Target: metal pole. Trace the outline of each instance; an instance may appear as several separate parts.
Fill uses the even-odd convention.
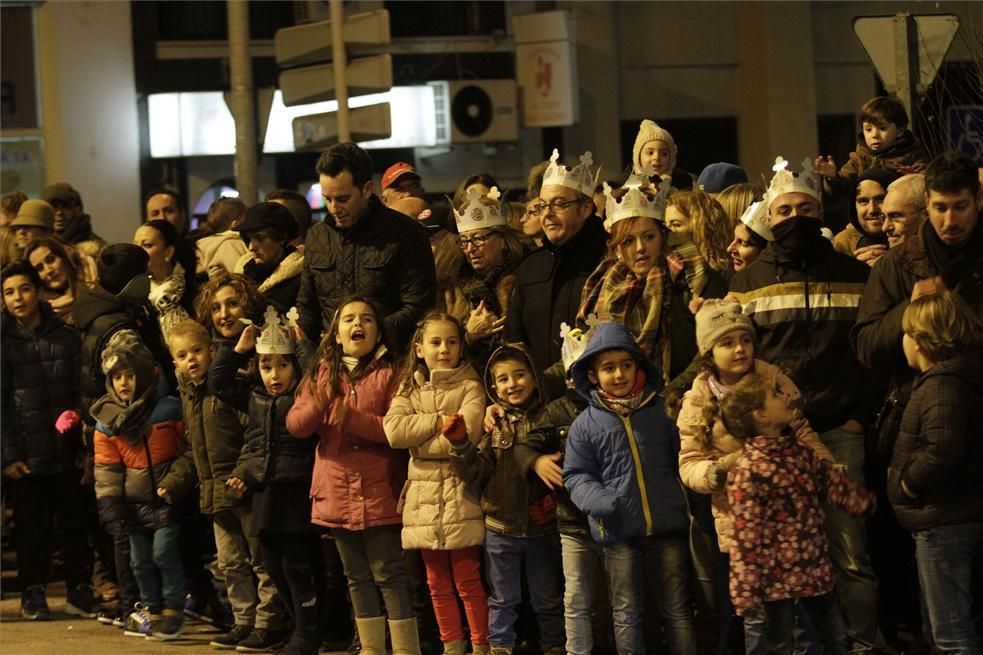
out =
[[[909,117],[909,129],[914,130],[916,124],[914,112],[916,105],[916,84],[919,76],[918,67],[917,27],[913,16],[908,13],[895,14],[893,23],[894,39],[896,96],[905,107]]]
[[[347,64],[345,51],[343,30],[344,18],[341,0],[330,0],[330,22],[335,90],[338,104],[337,116],[338,142],[351,142],[351,135],[349,121],[348,96],[346,73]]]
[[[248,206],[257,202],[257,151],[258,143],[257,136],[255,98],[253,84],[250,49],[249,9],[247,0],[227,0],[229,54],[231,86],[230,102],[236,130],[235,177],[240,199]]]

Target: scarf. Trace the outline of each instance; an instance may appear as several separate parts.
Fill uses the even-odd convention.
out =
[[[926,222],[924,229],[924,241],[930,259],[938,270],[947,289],[954,290],[964,275],[978,257],[983,250],[983,227],[977,225],[969,239],[963,244],[957,248],[950,247],[943,242],[932,225]]]
[[[718,380],[714,375],[709,375],[707,379],[708,388],[714,397],[719,401],[730,391],[731,387],[730,385],[726,385]]]
[[[178,323],[191,317],[181,304],[186,289],[185,270],[179,262],[175,262],[172,271],[164,281],[159,283],[155,282],[151,279],[151,289],[149,295],[149,301],[156,311],[164,341],[168,343],[171,329]]]
[[[149,436],[151,429],[151,416],[158,398],[158,387],[156,381],[145,388],[135,400],[127,405],[115,392],[111,391],[96,401],[91,408],[91,414],[98,423],[110,429],[110,436],[123,435],[131,445],[138,443]]]
[[[589,277],[585,285],[577,318],[578,324],[585,330],[587,315],[595,314],[599,322],[614,322],[626,325],[645,355],[658,364],[663,373],[664,381],[668,382],[670,349],[669,345],[670,329],[669,308],[673,286],[686,284],[694,298],[699,296],[706,283],[705,264],[695,245],[688,242],[677,245],[666,257],[663,265],[654,266],[644,278],[637,277],[628,266],[615,257],[604,260]]]
[[[70,287],[64,293],[58,294],[47,289],[43,289],[42,294],[43,299],[46,300],[51,307],[56,317],[69,325],[75,325],[72,309],[75,301],[75,296]]]
[[[628,416],[642,404],[646,397],[644,391],[644,387],[647,379],[644,370],[640,368],[636,371],[635,383],[627,396],[621,397],[612,396],[598,387],[598,396],[608,408],[622,416]]]

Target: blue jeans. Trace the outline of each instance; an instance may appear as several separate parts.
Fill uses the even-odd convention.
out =
[[[690,588],[690,569],[688,534],[654,535],[637,540],[644,555],[645,580],[652,585],[653,596],[656,600],[663,622],[671,655],[695,655],[697,651]]]
[[[834,595],[832,593],[820,596],[765,602],[764,606],[767,628],[766,637],[767,645],[765,651],[768,655],[787,655],[795,651],[796,618],[801,609],[805,610],[820,636],[824,647],[823,652],[827,655],[847,655],[846,644],[846,634],[842,617]]]
[[[949,654],[958,655],[983,652],[980,636],[976,632],[971,612],[972,604],[971,586],[973,562],[983,549],[983,523],[963,523],[937,527],[913,532],[915,542],[919,581],[934,644],[939,651]]]
[[[131,529],[129,533],[131,564],[140,592],[141,601],[156,612],[164,606],[171,609],[183,609],[186,593],[184,576],[179,547],[180,523],[172,523],[158,530]]]
[[[591,605],[594,598],[598,562],[602,562],[607,574],[613,617],[614,636],[618,655],[636,655],[645,653],[644,634],[642,628],[643,579],[641,551],[629,544],[616,544],[602,547],[587,536],[578,537],[564,534],[561,538],[565,584],[564,600],[566,635],[566,652],[570,655],[590,655],[593,648]]]
[[[878,627],[878,580],[873,570],[867,550],[865,519],[848,513],[838,508],[827,505],[825,527],[830,549],[830,555],[838,574],[835,592],[844,618],[848,636],[855,642],[854,652],[868,651],[873,647],[883,647],[884,641]],[[834,456],[838,464],[845,465],[848,476],[857,483],[865,486],[864,467],[864,435],[849,432],[837,428],[821,434],[820,438]]]
[[[530,538],[510,537],[486,530],[485,553],[489,592],[489,646],[513,648],[515,644],[515,623],[522,592],[521,580],[522,562],[526,562],[525,571],[531,604],[535,612],[540,631],[540,645],[543,652],[551,648],[564,645],[563,590],[559,535],[555,534]]]

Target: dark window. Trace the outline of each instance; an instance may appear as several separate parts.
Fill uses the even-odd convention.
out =
[[[227,38],[227,19],[226,2],[200,1],[196,2],[156,2],[157,14],[158,40],[218,40]],[[254,1],[249,3],[251,37],[255,39],[272,39],[277,29],[294,25],[293,2]]]
[[[497,31],[504,32],[506,28],[505,2],[499,1],[441,2],[421,2],[387,1],[383,4],[390,13],[390,28],[392,37],[451,36],[487,35]]]
[[[672,135],[678,150],[677,167],[696,175],[708,164],[721,161],[738,163],[737,117],[710,117],[712,118],[654,119],[658,124]],[[620,128],[623,161],[627,169],[632,163],[632,150],[641,119],[621,121]]]

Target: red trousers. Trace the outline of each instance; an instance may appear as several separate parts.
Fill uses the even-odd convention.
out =
[[[457,599],[459,595],[464,606],[473,644],[488,644],[488,608],[487,595],[481,581],[480,570],[481,551],[479,545],[461,549],[446,551],[422,550],[421,554],[426,567],[429,588],[442,642],[462,641],[464,637],[461,617]]]

